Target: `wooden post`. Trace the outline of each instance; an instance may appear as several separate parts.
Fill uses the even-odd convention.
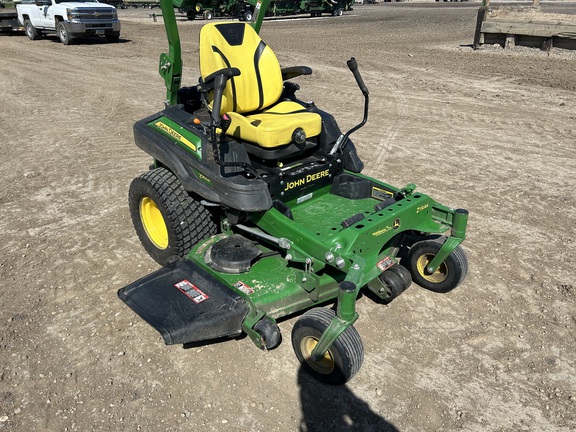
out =
[[[506,36],[505,47],[503,48],[507,49],[514,48],[515,46],[515,42],[516,36],[513,34],[507,34]]]
[[[542,45],[542,51],[545,51],[549,53],[553,47],[553,37],[552,37],[545,39]]]
[[[483,21],[484,22],[488,8],[487,6],[481,6],[478,10],[475,33],[473,44],[473,50],[477,50],[483,42],[481,30]],[[484,1],[489,2],[489,0]]]

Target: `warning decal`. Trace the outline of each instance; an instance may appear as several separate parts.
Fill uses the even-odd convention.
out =
[[[393,266],[395,263],[393,259],[389,257],[384,258],[384,259],[377,263],[377,267],[380,271],[384,271],[389,268]]]
[[[196,303],[198,304],[208,299],[210,297],[202,291],[197,287],[187,280],[183,280],[173,285],[178,289]]]
[[[238,289],[244,293],[248,295],[252,294],[254,291],[253,289],[241,281],[239,281],[234,284],[234,287]]]

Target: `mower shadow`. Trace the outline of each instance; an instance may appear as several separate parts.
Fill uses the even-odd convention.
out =
[[[303,432],[313,432],[325,430],[336,432],[344,431],[371,432],[400,432],[398,428],[384,418],[374,412],[366,402],[354,395],[347,385],[335,386],[322,383],[311,376],[304,368],[300,367],[298,374],[298,383],[300,390],[302,417],[299,430]]]

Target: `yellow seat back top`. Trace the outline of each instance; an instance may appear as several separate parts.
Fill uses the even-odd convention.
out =
[[[214,72],[224,68],[236,67],[241,71],[241,75],[231,78],[227,83],[223,96],[220,115],[229,112],[247,113],[263,109],[277,102],[281,95],[283,88],[283,83],[280,65],[274,53],[261,39],[251,26],[246,23],[211,23],[203,26],[200,35],[200,71],[203,79]]]

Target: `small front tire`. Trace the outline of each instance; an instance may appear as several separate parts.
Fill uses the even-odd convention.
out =
[[[298,359],[304,368],[317,379],[328,384],[343,384],[351,379],[359,370],[363,362],[364,354],[363,344],[357,331],[353,326],[349,326],[334,342],[323,358],[316,360],[311,359],[311,354],[321,337],[332,321],[335,315],[334,310],[323,308],[314,308],[305,313],[295,324],[291,335],[293,348]]]
[[[413,281],[422,287],[431,291],[441,293],[446,293],[452,290],[462,283],[466,276],[468,271],[468,261],[465,252],[460,246],[456,247],[444,262],[432,273],[427,272],[426,268],[442,247],[443,241],[439,239],[432,240],[423,240],[412,245],[408,254],[408,268],[412,276]]]

